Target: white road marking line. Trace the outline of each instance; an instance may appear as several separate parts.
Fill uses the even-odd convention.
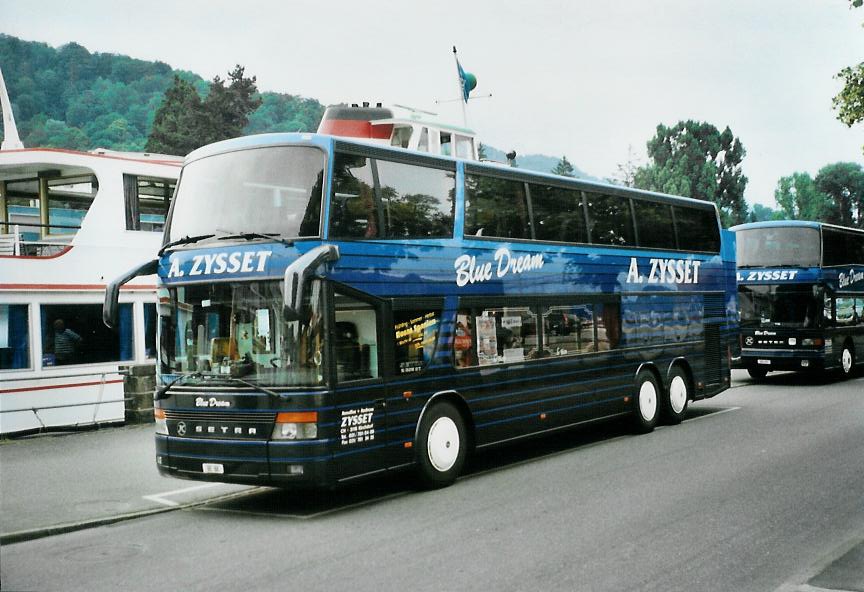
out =
[[[695,421],[707,418],[715,417],[721,414],[741,409],[741,406],[734,406],[732,407],[726,408],[719,411],[711,412],[700,416],[687,419],[685,417],[685,423],[689,423]]]
[[[178,494],[214,487],[221,485],[220,483],[208,483],[206,484],[198,485],[156,494],[142,496],[142,499],[155,502],[172,507],[181,505],[177,502],[164,498]]]

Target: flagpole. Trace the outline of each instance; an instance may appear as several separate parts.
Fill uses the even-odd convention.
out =
[[[463,122],[463,127],[468,128],[467,117],[467,108],[466,110],[467,101],[465,98],[464,81],[460,74],[461,67],[458,61],[457,50],[455,46],[453,46],[453,53],[457,68],[457,79],[460,101],[462,106]]]

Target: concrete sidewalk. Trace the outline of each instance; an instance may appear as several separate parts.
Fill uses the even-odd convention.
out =
[[[109,427],[93,431],[49,434],[0,441],[0,543],[6,544],[167,510],[250,489],[245,486],[204,483],[162,477],[156,470],[152,424],[119,427]]]

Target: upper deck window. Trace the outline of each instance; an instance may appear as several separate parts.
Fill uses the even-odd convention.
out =
[[[455,187],[455,174],[451,171],[377,159],[362,156],[337,153],[334,161],[333,192],[331,197],[329,234],[331,238],[402,238],[446,238],[452,236]]]
[[[629,199],[623,198],[617,196],[588,193],[588,204],[590,235],[592,243],[622,246],[630,246],[635,245],[633,222],[630,206]]]
[[[535,235],[537,240],[579,243],[588,243],[583,204],[583,193],[578,190],[531,184],[529,186],[534,218]]]
[[[856,233],[827,227],[822,229],[823,245],[823,262],[824,266],[845,265],[864,265],[864,233]]]
[[[736,254],[738,267],[755,267],[788,266],[813,267],[820,265],[820,237],[818,228],[800,227],[765,227],[736,231]]]
[[[95,198],[98,188],[98,183],[95,175],[87,174],[72,176],[60,176],[60,171],[45,171],[37,177],[10,181],[6,183],[7,216],[10,224],[19,224],[24,241],[33,241],[61,236],[64,241],[76,234]],[[41,221],[40,212],[47,208],[48,218],[47,226]]]
[[[466,203],[465,210],[465,235],[470,236],[528,239],[532,238],[530,221],[524,183],[510,180],[478,175],[466,175],[465,184]]]
[[[321,200],[324,172],[325,154],[317,148],[296,146],[278,146],[222,153],[196,160],[184,166],[171,216],[169,241],[183,237],[226,232],[230,233],[251,232],[280,235],[284,237],[310,237],[319,235]]]
[[[640,246],[661,249],[675,249],[677,245],[674,224],[670,205],[639,200],[634,200],[635,223],[637,227]]]
[[[674,206],[673,210],[679,243],[679,249],[689,251],[720,252],[720,239],[719,228],[716,214],[714,210],[691,207]]]

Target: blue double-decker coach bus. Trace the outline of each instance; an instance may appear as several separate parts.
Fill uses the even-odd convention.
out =
[[[735,304],[734,243],[722,235],[715,204],[510,168],[377,146],[323,135],[279,134],[245,137],[203,147],[186,157],[159,257],[113,282],[106,297],[106,320],[110,323],[119,286],[134,274],[159,273],[159,335],[156,458],[161,473],[186,478],[283,486],[327,486],[392,469],[413,467],[424,486],[446,486],[458,476],[470,451],[602,419],[628,416],[639,431],[651,431],[658,421],[681,422],[691,401],[713,396],[729,387]]]
[[[747,369],[752,378],[761,379],[770,371],[838,369],[843,376],[851,376],[864,353],[864,231],[816,222],[798,221],[773,221],[740,225],[730,229],[736,234],[741,342],[741,358],[735,365]]]

